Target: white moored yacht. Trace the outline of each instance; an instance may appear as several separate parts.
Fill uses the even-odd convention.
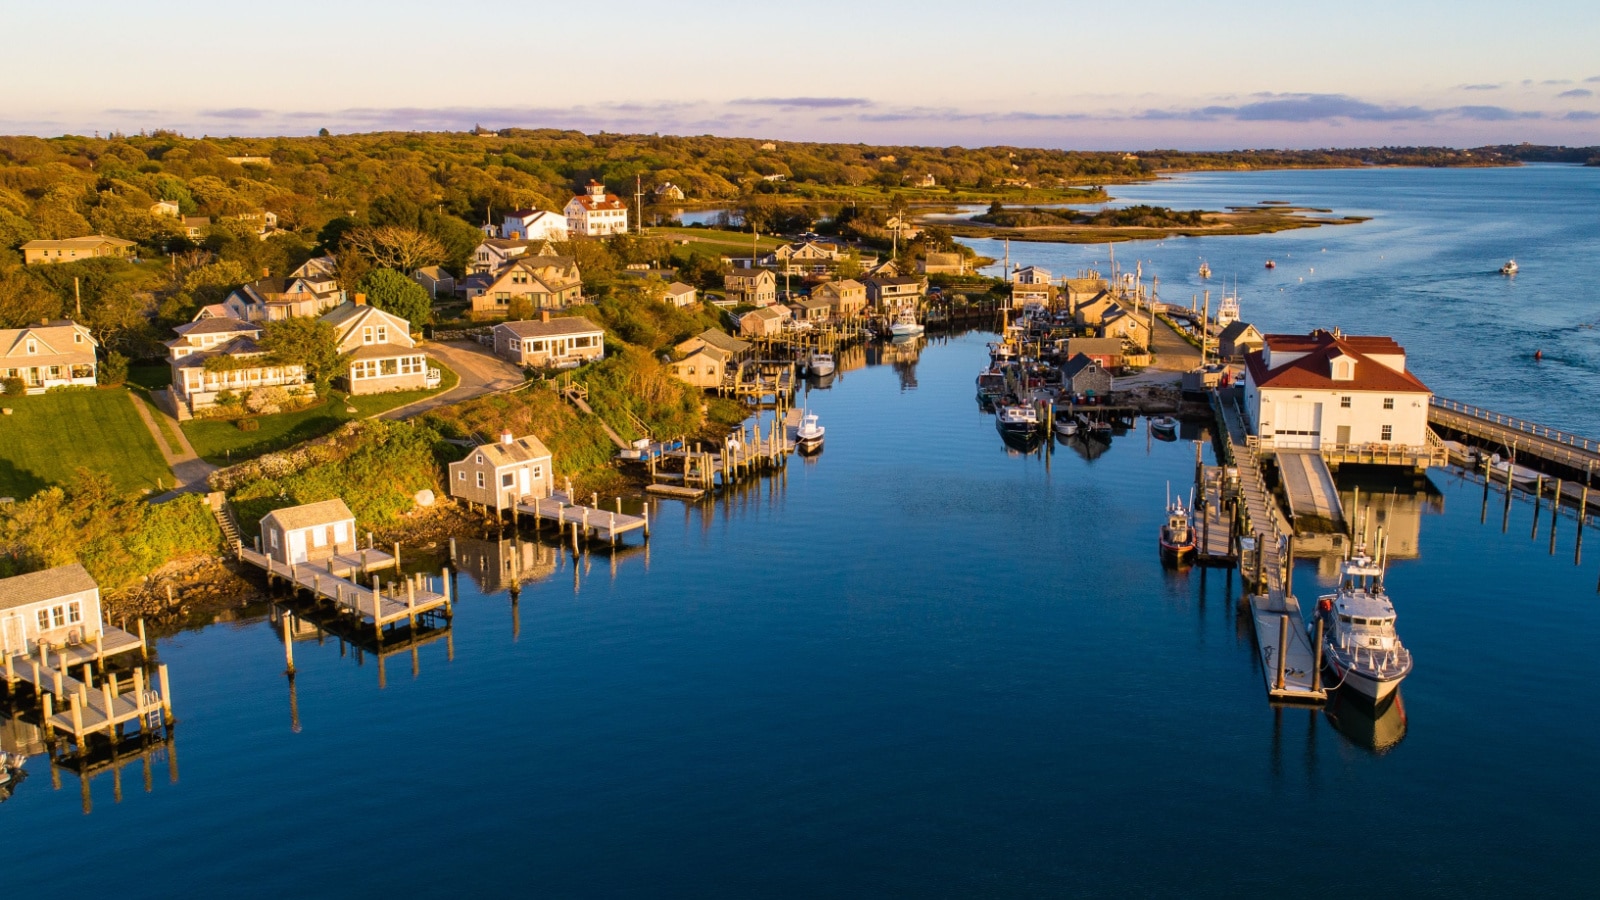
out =
[[[1341,565],[1339,586],[1336,592],[1319,598],[1317,614],[1323,625],[1323,659],[1343,689],[1348,687],[1378,705],[1389,700],[1413,667],[1412,655],[1402,644],[1395,629],[1395,608],[1383,589],[1383,566],[1358,545]]]
[[[796,431],[797,447],[801,453],[810,453],[822,449],[825,433],[825,428],[819,424],[819,416],[806,410]]]
[[[924,333],[925,327],[917,321],[915,313],[909,310],[900,314],[890,326],[890,333],[894,336],[905,336],[918,335]]]
[[[837,366],[831,353],[817,351],[810,354],[807,369],[809,375],[820,378],[833,374]]]

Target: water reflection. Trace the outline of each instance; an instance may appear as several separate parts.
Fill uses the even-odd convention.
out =
[[[0,802],[4,802],[23,789],[29,774],[23,766],[28,759],[43,756],[48,764],[52,791],[62,791],[66,774],[78,777],[81,810],[86,816],[92,813],[95,800],[94,783],[103,776],[110,782],[112,801],[120,805],[124,798],[124,769],[139,766],[142,789],[146,793],[153,793],[156,767],[164,764],[169,783],[178,784],[179,776],[175,730],[166,728],[158,738],[147,732],[115,740],[95,740],[85,750],[54,743],[45,736],[37,719],[23,710],[8,708],[0,718],[0,749],[18,763],[8,782],[0,786]]]
[[[1397,692],[1391,701],[1377,711],[1357,696],[1335,691],[1331,700],[1324,710],[1324,714],[1342,736],[1355,746],[1380,756],[1392,751],[1405,737],[1407,730],[1407,719],[1402,695]]]

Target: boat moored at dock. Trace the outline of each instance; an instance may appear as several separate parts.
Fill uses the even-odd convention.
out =
[[[817,414],[806,411],[796,431],[796,443],[798,451],[804,454],[815,453],[822,449],[825,433],[825,427],[821,426]]]
[[[1161,559],[1164,565],[1181,568],[1191,566],[1196,552],[1196,537],[1190,512],[1181,497],[1169,500],[1167,507],[1167,517],[1159,532],[1159,547]]]
[[[996,428],[1007,442],[1025,449],[1038,443],[1041,436],[1041,427],[1037,409],[1031,405],[1020,403],[1003,404],[998,408],[996,416]]]
[[[1412,655],[1402,644],[1395,629],[1396,610],[1383,589],[1383,566],[1358,545],[1341,565],[1338,591],[1319,598],[1316,616],[1322,625],[1324,663],[1339,680],[1336,684],[1342,691],[1347,687],[1376,705],[1389,702],[1413,667]]]

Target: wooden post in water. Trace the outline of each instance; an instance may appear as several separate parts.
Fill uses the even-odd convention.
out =
[[[648,499],[643,505],[642,510],[642,514],[644,522],[644,533],[646,538],[648,539],[650,532],[649,505],[648,506]]]
[[[75,693],[71,696],[70,709],[70,715],[74,738],[81,755],[86,748],[86,738],[83,733],[82,701],[79,695]]]
[[[162,707],[164,727],[170,728],[176,723],[172,713],[170,688],[167,664],[160,664],[157,669],[160,698]]]
[[[286,661],[286,673],[290,678],[294,677],[296,671],[293,656],[293,645],[291,630],[290,614],[287,609],[283,609],[281,617],[282,633],[285,647]]]
[[[1258,531],[1254,533],[1256,547],[1255,554],[1254,590],[1261,595],[1266,593],[1263,582],[1264,560],[1264,534]]]
[[[1280,619],[1279,636],[1277,656],[1276,690],[1283,691],[1286,683],[1286,653],[1289,624],[1289,618],[1287,614],[1281,614]]]
[[[447,618],[453,618],[453,603],[450,579],[450,569],[446,567],[441,570],[440,592],[443,598]]]
[[[142,660],[148,661],[149,657],[149,653],[144,619],[141,617],[138,621],[138,635],[140,643],[141,653]]]
[[[1294,535],[1290,534],[1288,538],[1287,549],[1283,563],[1283,591],[1286,598],[1292,596],[1293,567]]]
[[[408,625],[414,635],[416,628],[415,599],[415,581],[407,579],[407,603]]]
[[[43,708],[42,721],[44,736],[47,741],[53,740],[54,736],[54,695],[48,692],[41,692]]]

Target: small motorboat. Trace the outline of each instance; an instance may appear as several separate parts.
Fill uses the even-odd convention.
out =
[[[1166,522],[1160,527],[1159,542],[1160,555],[1164,566],[1185,567],[1192,563],[1196,553],[1196,538],[1190,512],[1181,498],[1168,500]]]
[[[1078,423],[1070,416],[1063,415],[1055,419],[1053,427],[1055,432],[1059,435],[1066,437],[1070,437],[1074,436],[1078,433],[1079,429]]]
[[[25,758],[22,754],[0,751],[0,802],[9,798],[16,787],[26,776],[26,771],[22,768]]]
[[[1110,422],[1101,420],[1090,420],[1087,425],[1088,434],[1091,437],[1107,443],[1111,442],[1113,435],[1113,427]]]
[[[1269,258],[1265,263],[1265,269],[1275,269],[1276,265],[1275,261]]]
[[[1178,425],[1177,418],[1170,416],[1159,416],[1149,420],[1149,425],[1152,432],[1157,438],[1164,440],[1176,440]]]
[[[1203,279],[1208,279],[1212,276],[1212,271],[1207,262],[1202,261],[1198,270],[1199,277]]]
[[[1508,476],[1514,485],[1524,487],[1531,487],[1537,484],[1541,473],[1528,467],[1517,465],[1495,454],[1490,457],[1491,480],[1499,484],[1504,484]]]
[[[836,367],[836,363],[832,354],[818,351],[810,355],[807,366],[808,376],[820,378],[833,374]]]
[[[908,311],[899,315],[890,327],[890,335],[897,337],[919,335],[925,332],[925,326],[916,320],[915,313]]]
[[[1027,450],[1037,444],[1042,435],[1038,411],[1033,405],[1021,403],[1008,403],[998,407],[996,415],[996,428],[1007,443]]]
[[[822,448],[825,434],[825,428],[819,424],[819,415],[811,413],[807,410],[803,415],[801,422],[796,431],[797,448],[802,453],[813,453],[818,451]]]
[[[1412,655],[1402,644],[1395,630],[1395,608],[1383,589],[1383,561],[1373,559],[1359,543],[1341,565],[1338,591],[1319,598],[1316,615],[1322,626],[1324,663],[1339,680],[1336,685],[1342,694],[1347,687],[1377,707],[1396,696],[1400,684],[1413,668]]]
[[[1513,276],[1518,273],[1519,267],[1514,259],[1508,261],[1500,267],[1499,274],[1506,276]]]

